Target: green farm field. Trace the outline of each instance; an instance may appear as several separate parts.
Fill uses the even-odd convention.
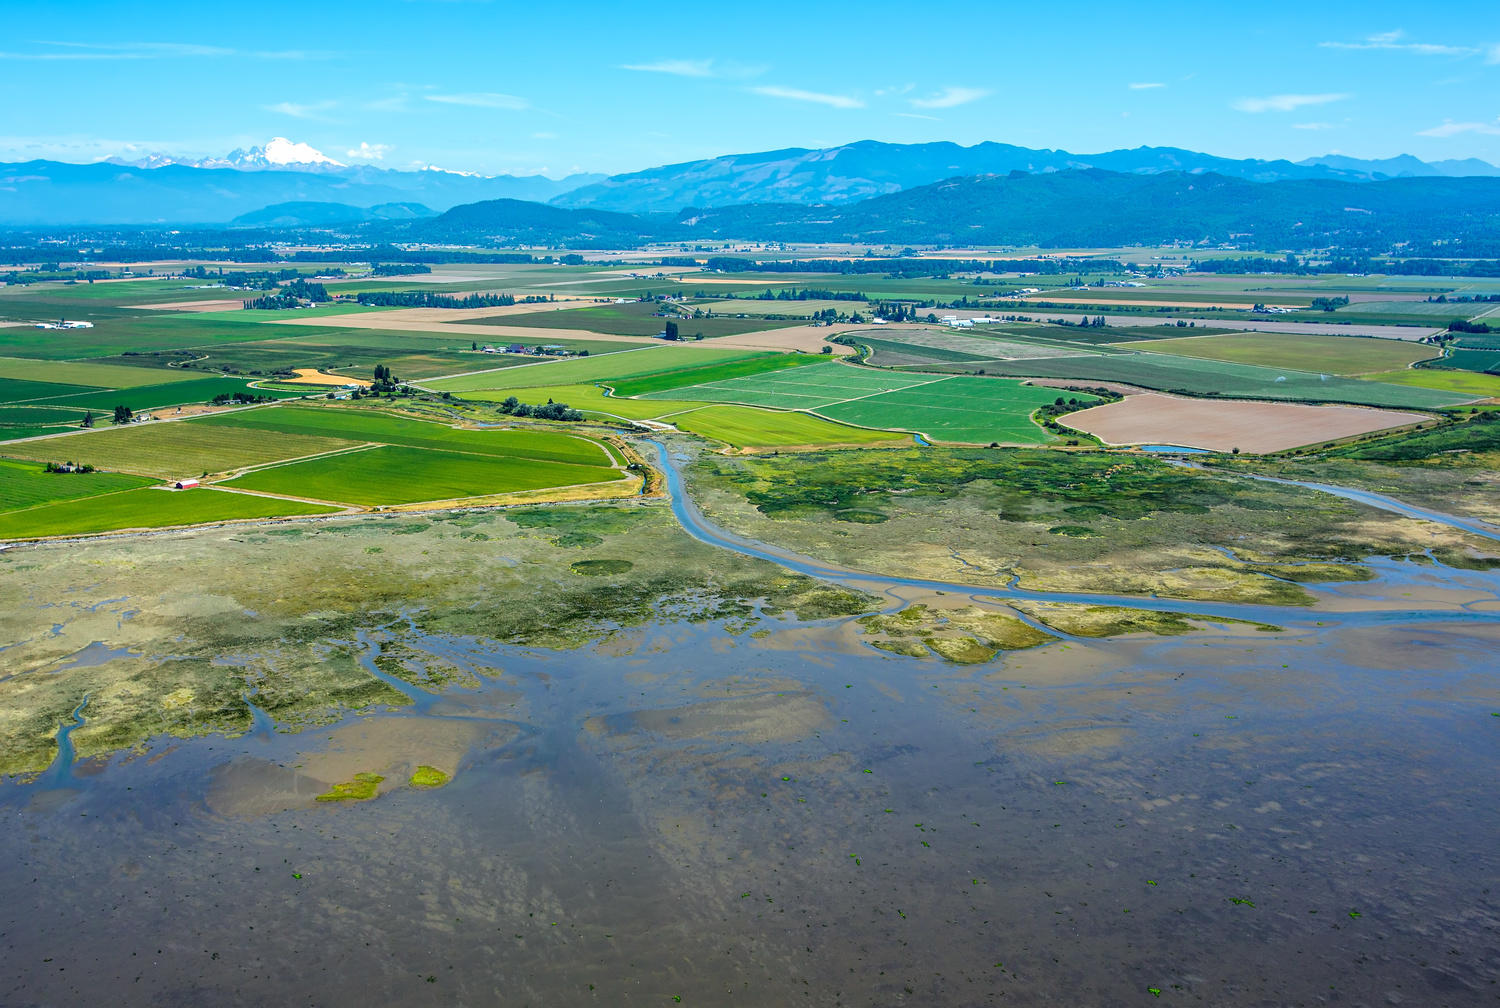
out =
[[[387,445],[358,451],[258,470],[226,482],[225,486],[367,506],[402,504],[466,498],[618,480],[623,474],[612,468]]]
[[[121,363],[111,363],[41,360],[0,356],[0,377],[15,379],[117,390],[199,380],[205,376],[191,372]]]
[[[7,405],[0,407],[0,426],[21,426],[30,427],[60,424],[77,424],[84,415],[84,410],[55,406]]]
[[[0,402],[9,403],[16,403],[47,400],[53,398],[103,390],[97,388],[0,377]]]
[[[828,419],[864,428],[915,432],[936,440],[970,443],[1002,442],[1028,444],[1049,443],[1053,438],[1029,419],[1037,408],[1054,400],[1057,391],[1023,385],[1019,382],[983,377],[882,372],[829,362],[810,367],[698,385],[643,397],[649,399],[673,396],[779,409],[810,411]]]
[[[230,378],[200,378],[196,380],[139,387],[114,391],[83,391],[34,400],[33,404],[72,407],[91,410],[97,413],[112,411],[116,405],[126,405],[136,413],[181,405],[206,403],[218,395],[241,392],[274,398],[295,398],[308,394],[304,392],[291,393],[257,389],[244,379]]]
[[[715,364],[772,356],[768,352],[716,347],[700,343],[671,345],[664,344],[612,354],[606,357],[575,358],[474,373],[421,383],[425,388],[456,393],[602,382],[659,374]]]
[[[148,487],[49,504],[0,514],[0,539],[10,539],[89,534],[137,528],[158,528],[247,519],[325,514],[338,512],[337,507],[203,488],[184,491],[169,491]]]
[[[441,423],[396,416],[382,412],[334,405],[323,406],[297,405],[247,410],[190,421],[197,425],[243,429],[381,444],[591,466],[612,464],[609,455],[599,442],[559,431],[527,430],[462,430]]]
[[[141,477],[122,473],[102,472],[79,474],[48,473],[41,462],[0,459],[0,512],[7,512],[132,489],[149,485],[152,481]],[[46,460],[64,462],[70,459],[59,457]]]
[[[1328,402],[1404,408],[1440,408],[1466,402],[1473,396],[1458,391],[1416,386],[1404,381],[1393,385],[1391,376],[1423,373],[1415,369],[1371,375],[1356,379],[1288,369],[1272,369],[1259,366],[1153,353],[1121,353],[1106,355],[1058,359],[996,362],[985,366],[990,374],[1071,379],[1082,382],[1117,381],[1149,388],[1203,396],[1220,395],[1293,401]]]
[[[1408,341],[1369,338],[1275,333],[1245,333],[1240,334],[1154,340],[1149,342],[1115,344],[1121,348],[1205,359],[1348,376],[1395,370],[1438,355],[1436,348]]]
[[[825,362],[827,358],[803,354],[769,354],[747,359],[707,365],[702,367],[671,371],[659,374],[625,379],[608,383],[617,396],[637,396],[691,386],[779,371]]]
[[[909,438],[901,434],[883,430],[870,430],[828,420],[809,414],[793,412],[777,412],[746,406],[720,404],[703,407],[663,418],[682,430],[726,443],[737,448],[780,448],[812,446],[851,445],[867,446],[911,444]]]
[[[66,452],[82,463],[167,479],[191,477],[204,473],[219,473],[278,461],[357,447],[361,441],[205,423],[202,419],[178,422],[108,427],[88,433],[9,446],[0,450],[15,457],[55,461],[58,452]],[[227,414],[226,420],[239,414]]]
[[[1462,370],[1479,372],[1492,371],[1500,371],[1500,349],[1457,349],[1451,351],[1447,357],[1441,362],[1443,366]]]
[[[1466,371],[1414,368],[1401,371],[1366,376],[1372,380],[1430,390],[1440,390],[1453,396],[1462,396],[1470,398],[1500,398],[1500,375]]]

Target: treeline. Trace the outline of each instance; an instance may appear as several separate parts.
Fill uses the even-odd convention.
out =
[[[1468,262],[1445,259],[1378,260],[1371,257],[1337,257],[1324,262],[1301,260],[1290,254],[1283,258],[1249,258],[1194,260],[1186,268],[1196,272],[1231,274],[1273,273],[1302,275],[1379,273],[1387,275],[1500,277],[1500,262],[1474,261]]]
[[[865,302],[869,299],[863,292],[839,292],[811,289],[796,290],[792,289],[784,289],[776,293],[769,289],[764,293],[757,296],[755,300],[801,301],[814,300],[827,300]]]
[[[382,264],[377,262],[372,265],[372,276],[401,276],[427,274],[432,272],[430,266],[417,264]]]
[[[421,291],[401,292],[362,292],[357,295],[358,304],[382,307],[474,308],[502,307],[516,304],[515,296],[507,294],[470,294],[460,298],[451,295]],[[535,298],[527,300],[545,300],[545,298]]]

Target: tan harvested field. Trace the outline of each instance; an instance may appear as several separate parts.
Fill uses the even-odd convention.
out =
[[[710,346],[780,351],[797,350],[806,353],[821,353],[824,346],[832,346],[833,356],[845,356],[855,354],[855,348],[825,342],[825,337],[860,327],[851,325],[821,327],[808,325],[719,337],[705,342]]]
[[[279,379],[280,384],[303,384],[325,386],[343,386],[353,384],[365,387],[371,386],[372,382],[368,380],[343,376],[324,372],[309,368],[294,369],[295,378],[289,379]]]
[[[1421,414],[1345,406],[1323,406],[1257,401],[1207,401],[1151,393],[1130,396],[1122,401],[1069,414],[1062,420],[1068,426],[1091,434],[1110,445],[1155,444],[1199,448],[1217,451],[1272,452],[1415,424],[1431,419]]]

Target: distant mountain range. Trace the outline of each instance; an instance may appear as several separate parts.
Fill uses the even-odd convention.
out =
[[[543,243],[582,248],[633,246],[651,241],[743,240],[854,243],[880,248],[912,244],[1028,246],[1078,248],[1181,242],[1234,243],[1254,248],[1342,248],[1431,252],[1433,243],[1481,243],[1492,250],[1500,236],[1500,177],[1417,177],[1364,183],[1331,179],[1292,179],[1263,184],[1212,173],[1135,174],[1089,169],[955,178],[842,205],[750,204],[635,215],[589,207],[573,209],[503,199],[456,207],[433,219],[372,226],[365,236],[381,235],[388,241],[473,243],[499,245]]]
[[[688,207],[716,207],[752,203],[842,204],[888,194],[958,176],[1004,175],[1014,171],[1045,173],[1092,168],[1130,174],[1155,174],[1165,172],[1211,173],[1258,182],[1322,178],[1365,182],[1407,176],[1500,175],[1500,169],[1478,160],[1425,163],[1409,155],[1383,161],[1361,161],[1335,155],[1301,162],[1229,159],[1176,148],[1146,147],[1085,155],[987,142],[968,147],[946,142],[906,145],[864,141],[818,151],[799,148],[694,161],[621,175],[574,188],[550,200],[555,205],[627,212],[673,212]]]
[[[276,229],[289,229],[353,224],[380,221],[414,220],[439,216],[439,212],[418,203],[406,202],[380,204],[365,208],[340,203],[293,201],[273,205],[236,217],[230,222],[231,226]]]
[[[161,153],[84,165],[44,161],[0,165],[0,226],[121,225],[219,225],[293,228],[389,220],[373,208],[397,204],[441,211],[463,205],[506,199],[548,204],[560,209],[592,211],[589,219],[600,225],[600,214],[673,214],[688,208],[724,208],[764,204],[843,207],[961,177],[1065,174],[1093,168],[1124,175],[1207,174],[1253,183],[1318,180],[1371,183],[1399,177],[1500,176],[1500,169],[1476,159],[1427,163],[1409,155],[1371,162],[1335,155],[1300,162],[1228,159],[1176,148],[1145,147],[1086,155],[988,142],[966,147],[951,143],[905,145],[866,141],[820,150],[798,148],[701,160],[609,177],[578,174],[557,181],[543,176],[485,176],[430,167],[408,171],[344,164],[309,146],[278,137],[262,146],[236,150],[222,158],[184,159]],[[639,230],[616,221],[598,230],[612,234]]]

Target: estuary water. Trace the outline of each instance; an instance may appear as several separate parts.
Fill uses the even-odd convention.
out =
[[[1500,994],[1496,775],[1500,768],[1500,596],[1493,575],[1390,563],[1378,581],[1331,588],[1314,611],[1271,610],[1280,632],[1227,623],[1175,638],[1071,639],[968,668],[876,652],[849,619],[804,623],[782,613],[702,625],[663,619],[570,652],[526,649],[373,624],[347,644],[369,668],[416,702],[292,733],[259,712],[246,736],[157,741],[145,751],[76,763],[67,752],[40,778],[0,789],[0,1003],[8,1005],[524,1005],[1489,1004]],[[394,640],[467,672],[443,691],[421,691],[383,672],[375,658]],[[894,604],[948,590],[955,605],[1005,593],[823,569],[819,575],[886,591]],[[382,793],[371,801],[317,802],[316,796],[358,770],[385,774]],[[416,764],[449,765],[452,781],[435,789],[400,785]]]

